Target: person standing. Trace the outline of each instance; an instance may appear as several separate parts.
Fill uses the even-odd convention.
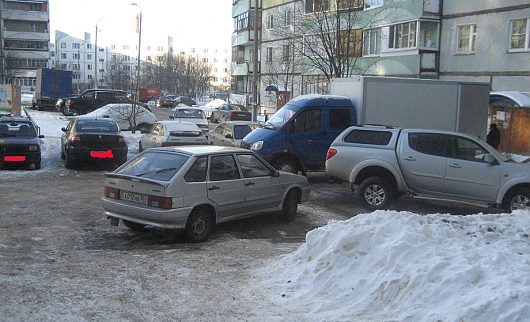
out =
[[[495,123],[491,123],[490,126],[490,130],[488,134],[487,135],[487,143],[493,147],[493,148],[498,149],[498,147],[500,143],[500,137],[501,135],[499,130],[496,124]]]

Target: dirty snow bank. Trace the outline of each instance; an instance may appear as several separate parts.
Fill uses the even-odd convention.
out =
[[[378,211],[370,214],[363,214],[346,221],[334,221],[307,234],[305,243],[296,251],[260,269],[257,275],[262,279],[261,286],[274,302],[291,314],[313,321],[530,321],[530,212],[518,211],[511,214],[482,214],[466,216],[457,216],[446,214],[419,215],[407,212]]]

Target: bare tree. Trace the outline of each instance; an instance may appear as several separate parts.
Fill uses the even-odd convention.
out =
[[[132,82],[134,81],[133,74],[131,70],[131,65],[128,60],[128,56],[117,54],[112,56],[108,62],[108,66],[107,68],[108,72],[106,76],[106,82],[111,88],[124,90],[128,91],[128,90],[132,89]]]

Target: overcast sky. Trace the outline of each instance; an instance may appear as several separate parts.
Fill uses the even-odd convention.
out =
[[[165,36],[173,36],[175,47],[183,47],[178,44],[184,44],[184,47],[221,47],[230,48],[231,35],[233,28],[231,13],[232,0],[90,0],[86,1],[78,0],[50,0],[50,20],[53,42],[55,30],[59,30],[76,37],[82,38],[85,31],[94,35],[96,22],[99,26],[98,41],[105,39],[128,38],[138,37],[135,33],[135,16],[139,11],[138,7],[132,6],[131,3],[136,2],[142,9],[142,42],[152,38],[164,39]]]

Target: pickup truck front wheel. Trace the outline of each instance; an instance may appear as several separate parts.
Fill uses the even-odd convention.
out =
[[[530,210],[530,188],[519,188],[511,193],[506,199],[503,207],[506,211],[511,212],[518,209],[525,210]]]
[[[369,210],[373,210],[388,209],[388,207],[394,198],[394,190],[392,186],[388,181],[383,178],[379,177],[369,177],[362,182],[359,190],[360,194],[361,202],[364,207]]]

